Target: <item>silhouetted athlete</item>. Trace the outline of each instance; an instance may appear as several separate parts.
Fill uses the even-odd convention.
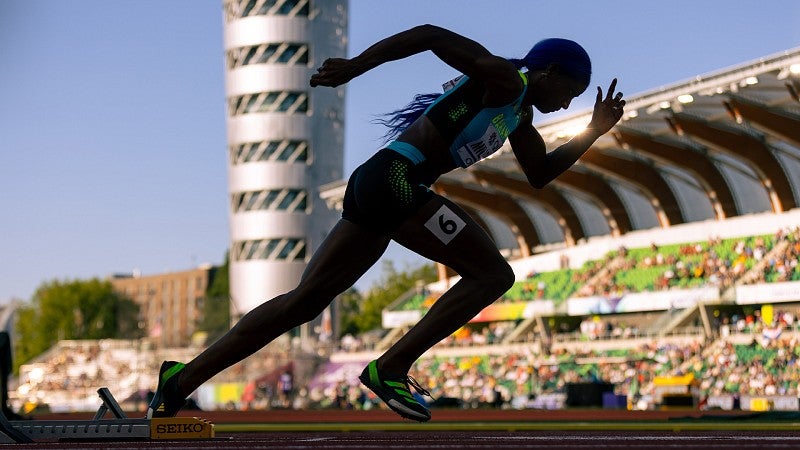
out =
[[[430,411],[413,397],[410,387],[427,396],[428,392],[407,374],[415,361],[430,348],[462,326],[506,292],[515,281],[514,273],[486,232],[455,203],[431,191],[430,187],[442,174],[471,165],[499,150],[507,139],[525,176],[534,188],[541,188],[572,166],[599,137],[611,129],[621,118],[625,102],[613,79],[605,95],[598,85],[593,114],[586,130],[548,154],[544,141],[532,125],[533,107],[543,113],[566,109],[572,100],[588,88],[592,66],[585,49],[571,40],[553,38],[538,42],[523,59],[509,59],[493,55],[479,43],[448,30],[433,25],[422,25],[383,39],[352,59],[335,58],[326,60],[310,80],[311,86],[337,87],[382,64],[428,51],[464,75],[447,84],[442,94],[417,95],[411,104],[386,118],[391,141],[352,173],[344,197],[342,217],[310,260],[296,288],[263,303],[242,317],[233,328],[189,363],[165,361],[160,370],[158,387],[147,416],[174,416],[192,391],[221,371],[247,357],[281,335],[319,315],[337,295],[349,288],[381,257],[391,240],[457,272],[460,278],[405,335],[376,360],[370,362],[358,378],[400,416],[419,421],[430,420]]]

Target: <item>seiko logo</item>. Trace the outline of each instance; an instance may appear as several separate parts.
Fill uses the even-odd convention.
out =
[[[157,433],[174,433],[178,434],[183,433],[197,433],[202,432],[204,428],[203,424],[197,423],[192,424],[157,424],[156,429]]]

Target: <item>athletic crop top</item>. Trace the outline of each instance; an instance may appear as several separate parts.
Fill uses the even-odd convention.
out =
[[[483,84],[463,76],[456,80],[452,88],[445,84],[445,92],[430,105],[424,113],[433,123],[448,144],[451,156],[456,166],[467,167],[499,150],[510,133],[517,128],[521,119],[521,104],[528,87],[527,75],[519,71],[524,84],[523,92],[512,102],[505,106],[489,108],[483,106],[482,102],[485,91]]]

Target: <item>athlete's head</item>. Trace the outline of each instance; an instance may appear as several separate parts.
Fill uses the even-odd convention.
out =
[[[584,92],[590,83],[591,75],[591,62],[589,56],[583,47],[571,40],[560,38],[549,38],[539,42],[521,59],[509,59],[519,69],[527,69],[532,81],[530,97],[534,106],[542,112],[552,112],[562,108],[567,108],[572,99]]]

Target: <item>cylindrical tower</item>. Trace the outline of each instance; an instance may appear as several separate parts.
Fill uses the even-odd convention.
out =
[[[310,89],[309,77],[326,58],[347,56],[347,0],[224,0],[224,43],[225,49],[231,246],[230,251],[230,289],[235,317],[244,314],[260,304],[295,287],[309,259],[339,216],[319,198],[319,186],[341,179],[343,175],[344,107],[344,87]]]

